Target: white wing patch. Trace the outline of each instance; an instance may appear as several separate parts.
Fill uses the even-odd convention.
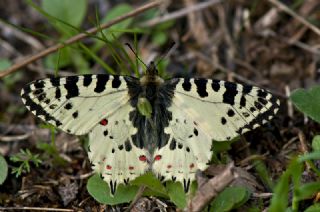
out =
[[[90,150],[88,154],[89,158],[93,165],[93,169],[98,173],[100,173],[104,180],[109,184],[112,194],[115,193],[117,185],[121,183],[128,184],[128,182],[143,174],[149,167],[148,161],[150,157],[147,151],[136,147],[133,143],[131,136],[137,132],[137,129],[133,127],[129,119],[129,113],[133,108],[128,104],[118,109],[116,114],[106,118],[107,119],[101,121],[100,125],[93,128],[92,132],[89,133],[89,148]]]
[[[183,184],[185,191],[188,191],[190,184],[195,178],[195,171],[198,169],[203,170],[207,168],[212,155],[211,147],[212,140],[221,141],[229,140],[261,125],[272,119],[278,110],[279,104],[279,100],[268,92],[257,87],[249,86],[244,86],[239,84],[221,81],[202,79],[178,79],[173,79],[172,83],[177,83],[173,97],[171,101],[171,106],[167,109],[172,112],[172,119],[165,130],[170,136],[168,143],[163,147],[156,150],[153,156],[154,160],[152,168],[157,175],[164,180],[177,180]]]
[[[193,117],[191,117],[180,108],[173,104],[169,109],[172,113],[172,119],[169,123],[169,126],[165,128],[165,133],[169,134],[170,136],[168,144],[160,149],[156,150],[153,157],[154,161],[152,168],[157,175],[164,180],[176,180],[183,183],[184,189],[187,193],[191,183],[195,179],[195,174],[198,169],[203,170],[207,167],[207,163],[210,161],[212,153],[211,149],[212,139]]]
[[[213,140],[220,141],[230,140],[237,136],[262,125],[272,119],[277,112],[279,107],[279,100],[267,91],[257,87],[249,86],[244,86],[240,84],[222,81],[201,79],[181,79],[177,85],[174,96],[172,100],[173,104],[177,106],[198,123],[204,131],[210,135]]]
[[[42,80],[38,80],[30,84],[21,91],[22,100],[29,110],[37,116],[48,123],[52,124],[65,131],[77,135],[82,135],[87,133],[102,119],[114,113],[123,105],[129,102],[128,88],[127,88],[125,80],[120,76],[98,75],[86,75],[82,76],[75,76],[60,78],[54,78]]]

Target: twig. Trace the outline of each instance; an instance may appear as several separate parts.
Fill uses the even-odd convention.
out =
[[[293,112],[294,114],[293,109],[292,101],[288,101],[287,104],[288,118],[289,116],[292,120],[293,118]],[[289,99],[289,96],[290,98],[291,92],[289,85],[286,85],[285,88],[286,97],[287,95]]]
[[[18,51],[11,45],[10,44],[10,43],[0,38],[0,47],[5,50],[7,54],[16,55],[20,55]]]
[[[305,135],[302,130],[298,129],[297,128],[298,133],[298,137],[300,142],[301,151],[305,154],[309,152],[306,139]]]
[[[35,61],[68,45],[76,42],[84,38],[89,36],[90,34],[94,34],[101,30],[109,27],[124,20],[137,15],[147,10],[155,7],[161,4],[163,0],[158,0],[144,5],[140,7],[135,10],[128,13],[122,16],[120,16],[114,19],[107,23],[103,24],[99,27],[94,27],[84,32],[70,38],[62,43],[58,44],[57,44],[46,49],[23,60],[15,64],[9,68],[5,70],[0,73],[0,78],[4,77],[14,72],[30,63],[34,62]]]
[[[75,211],[72,209],[68,209],[54,208],[37,207],[36,207],[0,207],[0,210],[5,210],[3,211],[10,210],[23,210],[40,211],[57,211],[67,212],[71,212]]]
[[[293,137],[287,142],[282,146],[281,151],[281,152],[285,150],[288,150],[291,145],[297,143],[295,142],[299,139],[298,136],[295,136]],[[284,155],[287,153],[282,154]]]
[[[202,210],[206,205],[213,198],[235,179],[239,176],[238,175],[235,171],[234,168],[235,168],[233,163],[230,163],[225,169],[224,171],[217,176],[211,179],[206,183],[205,183],[199,188],[194,197],[189,204],[188,208],[189,209],[185,211],[202,211]]]
[[[277,8],[272,8],[261,17],[256,22],[253,27],[255,31],[260,31],[264,29],[269,28],[278,22],[280,14],[279,13],[279,9]]]
[[[258,73],[259,71],[248,63],[247,62],[235,57],[233,58],[229,58],[237,65],[243,67],[247,70],[252,73]]]
[[[205,25],[203,13],[197,12],[191,12],[187,14],[188,22],[188,33],[186,34],[192,34],[192,36],[196,41],[196,43],[200,46],[206,46],[208,45],[210,41],[209,36],[206,25]],[[186,6],[186,8],[190,8],[190,9],[194,7],[198,7],[197,0],[185,0],[183,1]],[[208,8],[210,5],[209,3]]]
[[[229,47],[228,51],[227,52],[227,67],[232,67],[232,65],[230,63],[234,61],[230,60],[230,59],[235,57],[236,48],[229,30],[227,25],[228,23],[224,7],[221,5],[220,4],[217,8],[217,13],[219,20],[219,24],[223,34],[223,38],[226,43]]]
[[[126,212],[132,211],[131,210],[137,202],[142,196],[142,195],[146,188],[147,187],[143,185],[141,186],[140,187],[132,202],[131,202],[129,206],[125,211]]]
[[[275,5],[281,10],[285,12],[295,18],[300,22],[306,26],[318,35],[320,36],[320,29],[315,26],[309,22],[304,18],[289,8],[284,4],[276,0],[267,0],[270,2]]]
[[[251,161],[260,160],[264,160],[266,159],[266,155],[264,154],[265,155],[261,155],[253,154],[255,155],[251,155],[245,158],[238,163],[240,166],[244,166],[246,164],[250,163]]]
[[[0,136],[0,141],[5,142],[19,141],[24,140],[31,136],[31,133],[25,133],[27,134],[20,135],[4,136]]]
[[[13,26],[6,23],[0,19],[0,28],[2,28],[7,31],[10,32],[16,36],[19,39],[33,47],[37,50],[43,49],[44,47],[41,42],[40,42],[33,37],[22,31],[18,30],[18,29],[13,27]]]
[[[313,47],[302,42],[298,41],[296,41],[287,37],[283,36],[281,36],[277,34],[273,31],[272,30],[268,30],[266,31],[256,31],[257,34],[263,37],[271,37],[275,39],[277,39],[281,41],[290,45],[292,45],[302,49],[312,54],[314,54],[318,56],[320,56],[320,51],[316,50],[318,49],[317,47]]]
[[[300,41],[297,41],[291,40],[286,37],[281,36],[278,35],[274,37],[277,38],[288,44],[295,46],[304,50],[311,53],[317,55],[315,56],[320,56],[320,51],[315,47],[309,45]]]
[[[266,198],[271,198],[273,195],[273,193],[252,193],[252,197],[257,198],[263,198],[261,199]]]
[[[187,7],[183,9],[179,10],[164,16],[155,18],[151,20],[141,24],[142,27],[149,27],[171,20],[183,17],[192,12],[199,11],[204,9],[212,5],[222,2],[222,0],[211,0],[201,3],[198,4],[191,7]]]
[[[93,176],[95,172],[93,171],[90,172],[85,174],[74,176],[70,176],[68,175],[66,176],[73,180],[81,180],[86,179],[92,176],[92,174]]]

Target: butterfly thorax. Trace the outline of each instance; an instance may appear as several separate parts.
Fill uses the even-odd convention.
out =
[[[165,81],[160,77],[154,63],[151,62],[144,76],[137,81],[136,81],[131,78],[127,81],[132,105],[135,109],[130,114],[130,119],[138,131],[133,137],[134,144],[138,147],[147,149],[151,155],[156,149],[167,144],[169,137],[164,131],[164,130],[168,125],[172,115],[168,108],[171,104],[173,93],[177,82]],[[150,103],[152,110],[150,117],[143,116],[138,108],[138,103],[140,99],[146,100]]]
[[[142,77],[141,77],[140,81],[140,85],[143,86],[153,85],[157,86],[161,85],[164,81],[158,74],[158,71],[154,62],[151,62],[146,71],[146,74]]]

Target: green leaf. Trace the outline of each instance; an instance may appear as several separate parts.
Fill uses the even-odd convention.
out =
[[[123,203],[127,203],[133,200],[138,190],[138,186],[129,186],[131,185],[126,186],[122,184],[119,185],[114,196],[111,196],[110,189],[107,183],[101,179],[99,175],[97,174],[96,174],[89,178],[87,185],[87,189],[89,193],[94,199],[103,204],[114,205]]]
[[[256,160],[254,163],[255,170],[256,170],[259,176],[261,181],[267,186],[268,186],[269,189],[272,189],[274,186],[270,176],[269,177],[269,173],[265,164],[262,160]]]
[[[213,151],[212,158],[212,162],[215,163],[226,163],[228,159],[228,155],[224,153],[231,149],[231,144],[240,138],[238,136],[230,141],[226,141],[220,142],[222,141],[217,141],[213,140],[211,150]]]
[[[167,74],[167,68],[169,64],[169,60],[164,58],[159,61],[157,61],[157,67],[159,76],[160,76],[164,79],[168,79],[172,78],[169,74],[168,72]]]
[[[0,59],[0,71],[4,70],[8,68],[12,65],[11,61],[7,59]]]
[[[315,160],[320,159],[320,151],[313,151],[315,152],[308,153],[299,157],[298,160],[299,162],[303,162],[309,160]]]
[[[155,28],[160,31],[166,31],[170,28],[174,26],[176,22],[175,20],[171,20],[164,22],[156,25]]]
[[[224,142],[218,141],[213,141],[212,144],[212,148],[215,153],[218,153],[225,152],[231,149],[231,144],[234,142],[230,141],[226,141]]]
[[[18,73],[12,74],[4,78],[3,81],[5,85],[6,88],[11,89],[16,87],[16,83],[21,80],[22,76],[20,72],[16,72]],[[0,72],[8,68],[12,65],[11,61],[7,59],[0,59]]]
[[[320,135],[317,135],[313,138],[312,143],[312,149],[315,151],[320,151]]]
[[[301,111],[310,117],[314,120],[320,123],[320,106],[319,108],[320,102],[320,86],[316,86],[308,90],[302,89],[298,89],[293,92],[290,97],[290,98],[296,107]]]
[[[171,201],[179,208],[181,208],[181,209],[186,207],[187,203],[186,193],[185,193],[181,184],[182,183],[169,181],[166,184],[167,192],[169,196]]]
[[[214,200],[211,204],[212,207],[211,207],[210,211],[212,212],[217,211],[222,212],[229,211],[233,209],[237,208],[242,205],[248,200],[250,196],[250,192],[247,188],[243,187],[236,186],[234,187],[229,187],[223,190]]]
[[[167,34],[164,32],[158,31],[160,32],[154,33],[153,32],[152,39],[152,43],[156,44],[156,45],[160,46],[166,43],[166,42],[168,38]]]
[[[87,8],[87,0],[42,0],[42,7],[46,12],[52,16],[57,18],[67,23],[76,27],[80,26],[86,14]],[[57,22],[53,23],[57,30],[66,35],[69,35],[71,28],[62,23],[57,21]]]
[[[301,170],[301,163],[299,163],[297,159],[293,159],[295,160],[292,160],[287,169],[281,176],[280,179],[275,187],[273,196],[271,200],[271,204],[268,211],[271,212],[285,211],[287,208],[288,203],[289,185],[291,174],[297,175],[299,170]],[[297,178],[298,177],[294,177],[294,182]]]
[[[45,66],[50,69],[54,69],[64,67],[70,64],[71,64],[71,50],[69,47],[65,47],[61,49],[60,48],[59,52],[51,54],[45,58]]]
[[[133,18],[130,18],[113,25],[107,29],[102,30],[103,36],[99,32],[99,37],[104,37],[104,39],[106,39],[110,42],[111,42],[116,38],[120,37],[120,35],[122,35],[132,22]],[[106,16],[102,19],[100,24],[103,24],[108,22],[120,16],[129,12],[133,9],[129,4],[124,4],[124,3],[118,5],[114,7],[109,11],[107,12]],[[100,49],[104,44],[105,43],[97,39],[97,42],[93,49],[96,51]],[[113,37],[111,33],[109,32],[112,32],[114,36]]]
[[[304,212],[319,212],[320,210],[320,203],[317,203],[307,208]]]
[[[3,80],[4,84],[6,88],[11,89],[16,88],[17,82],[21,80],[23,77],[22,73],[20,72],[16,72],[16,73],[6,76]],[[11,109],[14,109],[14,107],[11,107]],[[8,107],[7,109],[9,109]]]
[[[91,69],[88,62],[80,52],[74,51],[72,55],[70,56],[72,56],[72,60],[76,67],[77,73],[82,75],[83,74],[89,74]]]
[[[135,185],[139,186],[144,185],[148,187],[150,189],[157,192],[162,194],[166,196],[167,196],[167,193],[165,188],[159,180],[150,172],[149,172],[145,174],[141,176],[140,176],[134,180],[130,182],[131,185]]]
[[[83,44],[81,43],[79,43],[79,45],[84,51],[87,55],[94,59],[96,63],[100,64],[108,73],[109,74],[115,74],[115,71],[106,63],[90,49]]]
[[[8,166],[6,161],[2,155],[0,155],[0,185],[4,182],[7,177],[8,171]]]
[[[271,205],[269,209],[270,212],[285,211],[286,207],[287,209],[288,201],[289,183],[289,179],[290,175],[289,174],[285,172],[281,177],[275,189],[275,191],[271,201]]]
[[[42,158],[47,159],[49,159],[51,156],[53,159],[53,163],[56,165],[66,165],[67,163],[67,161],[59,155],[59,153],[55,145],[50,144],[43,142],[38,142],[36,146],[39,149],[44,151],[44,154],[42,154]]]
[[[141,20],[143,21],[147,21],[152,19],[160,15],[161,11],[157,8],[153,8],[153,9],[148,10],[141,14]]]
[[[167,21],[163,23],[157,25],[151,29],[152,38],[152,42],[160,46],[164,44],[168,39],[168,33],[167,33],[170,27],[172,27],[175,23],[175,21],[173,20],[171,21]]]
[[[297,201],[300,201],[311,197],[315,194],[320,191],[320,182],[311,182],[313,183],[309,183],[302,185],[299,187],[295,189],[295,196],[297,199]]]

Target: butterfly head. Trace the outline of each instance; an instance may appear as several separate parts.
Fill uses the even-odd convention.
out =
[[[141,85],[145,85],[154,84],[159,85],[163,83],[165,81],[159,76],[158,71],[158,70],[153,60],[147,67],[146,73],[140,80]]]
[[[153,76],[158,76],[158,70],[155,63],[153,62],[155,61],[151,61],[149,65],[147,66],[146,75]]]

